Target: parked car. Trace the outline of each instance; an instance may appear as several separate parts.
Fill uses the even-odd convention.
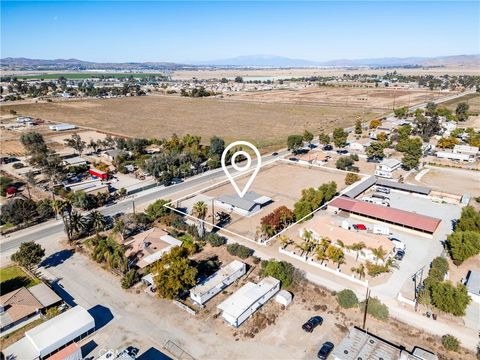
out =
[[[367,162],[372,163],[380,163],[382,160],[382,158],[376,157],[368,157],[367,160]]]
[[[128,347],[122,351],[118,357],[121,358],[122,358],[122,355],[127,355],[132,358],[135,359],[138,354],[139,350],[138,348],[131,346]]]
[[[405,251],[399,249],[395,254],[395,259],[399,261],[401,261],[403,258],[405,254]]]
[[[318,352],[317,357],[317,358],[321,360],[326,360],[332,351],[334,347],[334,344],[330,342],[325,342],[322,346]]]
[[[354,230],[359,231],[366,231],[367,229],[367,227],[363,224],[353,224],[352,226]]]
[[[324,145],[323,148],[324,151],[329,151],[333,150],[333,146],[328,144],[326,145]]]
[[[288,159],[291,161],[297,162],[300,160],[294,157],[292,157]]]
[[[273,151],[272,156],[278,156],[278,152],[274,152]]]
[[[390,193],[390,189],[385,187],[377,186],[376,189],[377,192],[388,194]]]
[[[396,250],[400,250],[405,251],[406,249],[406,245],[400,240],[396,238],[390,236],[389,238],[392,242],[393,243]]]
[[[323,318],[320,316],[315,316],[311,318],[310,318],[307,322],[303,324],[302,329],[307,332],[308,332],[312,333],[315,328],[323,323]]]
[[[337,149],[337,154],[344,155],[349,153],[348,150],[342,149],[338,150]]]
[[[384,200],[388,200],[389,202],[390,198],[389,197],[379,194],[375,193],[371,195],[371,197],[378,198]]]

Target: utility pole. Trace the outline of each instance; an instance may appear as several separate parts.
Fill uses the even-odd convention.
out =
[[[364,315],[363,320],[363,324],[362,329],[365,330],[367,315],[368,304],[370,295],[370,290],[368,287],[367,290],[365,304]]]
[[[133,211],[133,215],[135,215],[135,201],[133,197],[132,200],[132,205]]]

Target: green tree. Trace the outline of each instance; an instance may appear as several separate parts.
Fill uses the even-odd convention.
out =
[[[45,254],[45,250],[38,244],[33,241],[28,242],[22,242],[18,250],[11,256],[11,260],[17,263],[17,264],[26,268],[29,270],[32,270],[34,266],[38,265],[42,259]]]
[[[347,144],[348,133],[341,128],[335,128],[333,131],[333,141],[336,147],[342,148],[346,146]]]
[[[303,136],[301,135],[290,135],[289,137],[288,135],[287,142],[288,150],[293,151],[291,152],[296,153],[303,145]]]
[[[462,209],[461,216],[456,225],[455,230],[466,231],[480,231],[480,212],[476,210],[473,206],[467,206]]]
[[[211,246],[216,247],[220,246],[226,243],[226,238],[217,234],[218,233],[210,233],[205,236],[205,239]]]
[[[378,119],[373,119],[370,121],[369,128],[371,129],[375,129],[381,125],[381,121]]]
[[[437,143],[437,147],[439,148],[446,149],[453,149],[455,146],[456,145],[460,144],[460,142],[457,138],[450,136],[451,137],[443,138],[439,139]]]
[[[273,259],[271,260],[261,262],[261,276],[271,276],[281,281],[282,288],[289,288],[293,284],[295,269],[293,265],[288,262],[284,261],[278,261]]]
[[[408,170],[415,168],[419,165],[422,154],[422,146],[423,144],[421,139],[417,137],[413,137],[408,139],[403,142],[403,147],[402,149],[404,154],[402,160],[403,166]]]
[[[376,319],[384,321],[388,319],[389,315],[388,307],[384,304],[377,298],[372,297],[368,300],[367,313],[371,315]],[[363,313],[365,310],[366,302],[364,301],[360,303],[360,309]]]
[[[64,140],[65,146],[73,148],[80,156],[86,147],[86,142],[82,140],[80,136],[76,133],[75,133],[73,134],[72,134],[71,138],[67,139]]]
[[[126,289],[130,288],[136,283],[140,280],[140,276],[136,270],[134,269],[129,269],[122,278],[121,283],[122,288]]]
[[[338,247],[330,244],[326,250],[326,254],[327,258],[331,260],[332,262],[337,264],[338,268],[340,268],[340,265],[344,263],[345,261],[345,257],[344,253],[342,249]]]
[[[210,156],[217,155],[219,159],[220,158],[225,148],[225,141],[222,139],[216,136],[215,136],[210,139]]]
[[[101,231],[104,231],[106,224],[106,220],[104,215],[95,209],[94,211],[89,212],[88,217],[89,221],[96,234],[97,238]]]
[[[366,149],[366,153],[369,158],[383,158],[385,157],[384,150],[384,146],[383,142],[375,141],[370,143],[370,144]]]
[[[408,107],[403,107],[394,109],[394,113],[395,117],[400,118],[398,119],[402,118],[406,117],[406,116],[408,113]]]
[[[323,133],[319,134],[319,140],[321,144],[326,145],[330,144],[331,140],[330,136],[329,135],[322,132]]]
[[[175,299],[178,295],[196,284],[197,270],[191,263],[190,259],[188,259],[188,253],[187,249],[180,247],[175,247],[167,254],[162,257],[154,266],[153,274],[156,274],[154,280],[158,295],[163,298],[170,299]]]
[[[471,301],[471,299],[468,293],[467,289],[464,285],[459,283],[456,287],[449,281],[445,281],[437,283],[433,286],[431,291],[432,297],[432,302],[434,306],[441,310],[445,312],[450,313],[456,316],[464,316],[466,308]]]
[[[360,119],[357,119],[355,123],[355,134],[360,135],[361,135],[363,131],[362,128],[362,124]]]
[[[343,308],[352,308],[357,307],[359,303],[358,299],[356,295],[352,290],[348,289],[344,289],[336,294],[336,298],[339,305]]]
[[[148,206],[145,211],[147,215],[151,218],[152,222],[167,215],[171,213],[171,209],[165,206],[167,204],[171,201],[170,200],[166,200],[161,199],[157,200]]]
[[[433,116],[437,114],[437,104],[433,102],[428,102],[426,105],[426,115],[431,116]]]
[[[466,102],[462,102],[457,105],[455,112],[458,121],[462,121],[462,122],[467,120],[469,116],[468,109],[469,111],[469,106]]]
[[[476,255],[480,253],[480,231],[455,231],[447,237],[448,244],[451,256],[457,266],[467,259]]]
[[[312,133],[307,130],[305,130],[303,134],[303,141],[307,142],[310,146],[312,141],[313,140],[314,136]]]

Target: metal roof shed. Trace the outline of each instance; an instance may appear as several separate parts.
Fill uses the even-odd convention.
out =
[[[342,194],[343,195],[350,198],[355,198],[375,184],[377,180],[375,176],[371,176],[358,183],[359,184],[356,183],[352,185],[349,189]]]
[[[387,180],[381,179],[377,179],[377,185],[403,191],[425,195],[428,195],[431,191],[431,189],[426,187],[419,186],[408,184]]]
[[[43,357],[53,352],[72,341],[95,328],[95,322],[93,317],[82,306],[76,306],[71,309],[57,316],[26,332],[25,335],[38,351],[41,357]]]

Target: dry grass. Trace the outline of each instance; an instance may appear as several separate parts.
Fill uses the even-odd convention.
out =
[[[352,109],[349,105],[322,106],[244,102],[213,99],[195,99],[161,96],[139,97],[102,100],[68,101],[57,101],[50,103],[7,105],[1,107],[1,114],[5,116],[13,108],[18,114],[36,117],[52,121],[73,123],[77,125],[101,130],[111,133],[137,137],[167,137],[175,133],[182,135],[187,133],[201,135],[206,142],[213,135],[223,136],[227,141],[242,139],[253,142],[258,146],[263,148],[273,145],[285,144],[287,135],[294,133],[302,133],[306,127],[317,134],[321,129],[330,130],[337,126],[346,127],[352,125],[357,117],[362,117],[366,120],[379,116],[380,112],[367,109]]]

